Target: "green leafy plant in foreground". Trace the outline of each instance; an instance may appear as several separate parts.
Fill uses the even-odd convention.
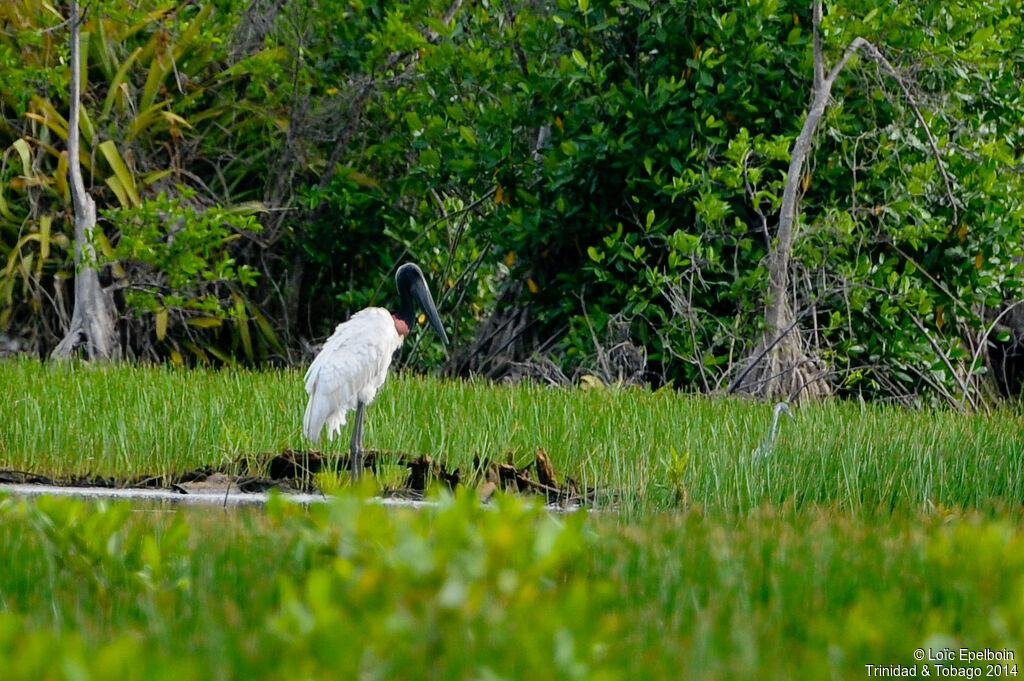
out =
[[[0,573],[0,659],[7,679],[90,678],[296,678],[777,679],[865,678],[865,664],[915,664],[912,653],[918,647],[1011,649],[1019,654],[1024,638],[1024,537],[1018,524],[1007,520],[942,514],[859,516],[824,507],[798,511],[766,507],[741,515],[685,513],[652,516],[635,525],[602,515],[553,516],[514,497],[499,497],[493,509],[482,508],[471,493],[461,493],[421,512],[390,509],[349,493],[307,509],[277,499],[261,512],[132,511],[126,504],[94,504],[66,499],[0,500],[0,540],[6,569]]]

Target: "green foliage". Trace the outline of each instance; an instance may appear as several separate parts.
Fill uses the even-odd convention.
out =
[[[105,276],[130,292],[122,301],[134,324],[136,344],[128,350],[146,356],[169,356],[179,360],[186,345],[200,358],[207,356],[202,347],[229,360],[229,356],[182,326],[189,316],[150,314],[167,307],[201,308],[217,319],[234,319],[235,353],[255,359],[247,327],[250,318],[258,321],[263,317],[241,293],[241,287],[253,284],[256,268],[251,264],[233,262],[237,256],[226,247],[228,237],[248,236],[259,226],[248,218],[259,206],[236,203],[227,209],[213,208],[208,187],[189,170],[190,133],[203,140],[212,120],[218,135],[230,134],[225,102],[211,100],[209,90],[228,87],[239,76],[223,69],[224,37],[232,27],[217,10],[237,11],[239,3],[179,8],[148,2],[125,9],[116,3],[92,4],[82,31],[83,63],[82,161],[86,184],[108,222],[92,235],[106,261]],[[6,74],[11,85],[0,105],[5,124],[0,128],[0,145],[20,160],[20,174],[0,171],[0,212],[3,216],[5,268],[0,274],[2,327],[36,326],[36,333],[53,338],[59,331],[53,309],[41,302],[67,295],[60,281],[73,275],[71,209],[66,151],[61,147],[69,125],[60,112],[67,110],[66,45],[59,44],[64,18],[43,3],[7,3],[0,16],[6,31],[0,41],[11,54],[18,50],[32,53],[40,63]],[[271,326],[257,323],[262,348],[281,348]],[[175,341],[158,351],[146,336],[155,331],[156,341],[165,341],[169,325]],[[138,291],[164,284],[160,305]],[[172,177],[192,185],[171,185]],[[202,187],[206,195],[198,198],[195,186]]]
[[[419,156],[406,179],[420,188],[416,195],[459,196],[463,205],[483,201],[469,222],[473,243],[491,246],[496,275],[502,275],[501,258],[512,264],[511,277],[528,281],[517,303],[529,307],[540,322],[539,338],[555,337],[563,364],[583,367],[593,357],[595,334],[613,319],[628,319],[630,339],[646,348],[653,379],[708,389],[720,388],[742,350],[758,337],[766,278],[761,262],[771,245],[791,146],[812,85],[810,18],[803,3],[754,2],[725,11],[682,2],[563,2],[545,12],[521,7],[502,13],[485,4],[460,11],[449,40],[425,49],[417,68],[423,75],[390,101],[392,119],[406,122],[405,144]],[[826,57],[833,62],[854,36],[870,38],[893,60],[938,144],[959,205],[955,211],[911,103],[892,77],[869,59],[856,60],[841,74],[812,166],[802,183],[803,205],[794,269],[796,314],[816,320],[810,341],[835,368],[847,390],[872,394],[930,393],[935,397],[960,393],[957,371],[985,372],[959,344],[964,337],[982,338],[985,319],[981,306],[1019,299],[1022,211],[1019,164],[1020,92],[1011,81],[1024,55],[1006,39],[995,53],[983,56],[976,47],[994,25],[1007,36],[1022,28],[1009,2],[975,9],[919,4],[893,12],[867,2],[864,13],[847,5],[829,12],[823,29]],[[924,324],[937,343],[922,337],[915,320]]]
[[[237,239],[238,233],[258,227],[248,213],[214,207],[198,213],[181,203],[193,195],[192,191],[182,187],[180,197],[171,199],[163,193],[137,208],[108,210],[103,216],[122,229],[114,253],[114,259],[146,264],[159,271],[166,272],[170,290],[177,290],[198,282],[213,282],[237,279],[242,285],[253,285],[258,273],[249,265],[236,266],[235,262],[224,249],[227,242]]]
[[[788,133],[786,111],[798,106],[792,87],[800,81],[799,62],[781,47],[751,50],[752,41],[785,45],[768,36],[783,34],[793,26],[789,15],[764,15],[758,6],[723,15],[694,10],[683,3],[634,3],[600,2],[581,10],[577,3],[561,3],[549,14],[520,11],[511,22],[492,21],[492,12],[483,7],[461,14],[464,31],[423,57],[421,97],[448,102],[437,123],[412,132],[411,146],[422,147],[423,176],[446,181],[445,189],[476,187],[478,197],[495,190],[494,209],[478,229],[495,243],[494,251],[515,254],[512,275],[537,283],[523,294],[543,325],[542,337],[570,324],[560,347],[570,363],[581,363],[592,353],[593,333],[615,316],[627,317],[632,337],[648,349],[648,358],[661,378],[691,384],[735,342],[734,315],[751,313],[760,298],[745,280],[734,282],[741,256],[753,266],[764,252],[741,218],[753,213],[714,194],[708,184],[721,182],[712,149],[744,126]],[[460,131],[468,124],[475,132],[471,138]],[[743,184],[729,179],[741,198]],[[542,129],[549,136],[538,149]]]
[[[479,277],[463,277],[460,290],[448,290],[485,250],[473,231],[476,208],[458,194],[431,191],[416,151],[424,146],[409,140],[423,134],[459,135],[458,129],[442,130],[443,120],[428,114],[422,121],[414,109],[421,101],[419,64],[436,47],[424,36],[429,29],[447,35],[450,31],[437,19],[450,3],[428,0],[394,7],[387,3],[329,3],[313,14],[293,8],[279,15],[269,39],[286,52],[289,63],[278,74],[266,74],[266,91],[286,91],[295,104],[288,115],[294,135],[287,143],[317,161],[300,169],[295,178],[297,211],[281,219],[287,227],[286,240],[300,251],[303,265],[302,296],[305,301],[320,301],[325,305],[300,310],[304,324],[314,336],[330,333],[336,323],[366,305],[393,305],[392,275],[398,263],[416,260],[427,273],[453,336],[473,328],[493,299],[485,268]],[[445,359],[436,349],[427,356],[430,364]]]
[[[257,19],[252,3],[223,0],[199,5],[93,3],[83,35],[88,57],[82,158],[90,189],[107,213],[108,279],[144,260],[148,274],[193,277],[178,289],[124,300],[138,356],[259,361],[293,355],[303,336],[320,337],[357,308],[392,301],[390,274],[398,262],[416,259],[428,273],[458,347],[513,310],[526,310],[527,330],[506,350],[521,361],[542,348],[568,377],[598,373],[600,346],[628,340],[646,350],[649,382],[708,391],[724,388],[761,332],[767,279],[764,261],[773,246],[789,156],[814,85],[810,7],[794,0],[757,0],[725,8],[710,2],[626,0],[462,3],[446,22],[450,1],[426,0],[401,4],[344,0],[270,8]],[[992,311],[1022,298],[1024,201],[1021,183],[1021,18],[1015,0],[957,6],[925,1],[895,8],[875,0],[826,7],[821,32],[827,71],[856,36],[873,41],[903,82],[862,52],[839,74],[803,178],[789,293],[805,344],[824,360],[841,392],[916,402],[980,402]],[[55,337],[70,253],[68,196],[61,142],[66,135],[66,51],[58,15],[45,4],[16,0],[0,9],[0,150],[0,326]],[[132,211],[152,211],[163,200],[203,216],[261,203],[259,236],[228,219],[221,224],[242,238],[205,253],[207,219],[186,220],[195,266],[179,269],[164,255],[121,264],[121,220]],[[199,334],[187,310],[210,305],[211,328]],[[446,361],[436,345],[413,359],[420,368]],[[473,365],[460,354],[448,366]]]
[[[193,207],[194,190],[181,186],[173,199],[164,194],[144,201],[137,207],[104,210],[103,217],[116,227],[116,245],[105,259],[120,269],[131,284],[125,293],[125,301],[134,310],[152,312],[155,317],[155,333],[158,341],[169,341],[172,346],[171,357],[180,363],[184,349],[204,359],[206,354],[201,348],[202,341],[190,337],[189,329],[218,328],[225,317],[232,318],[238,330],[234,352],[254,361],[253,342],[248,330],[248,315],[261,322],[261,357],[271,348],[281,350],[276,336],[259,311],[243,297],[242,287],[255,285],[259,272],[251,265],[238,263],[231,245],[245,235],[261,229],[252,216],[259,206],[241,206],[229,209],[216,206],[198,210]],[[169,340],[168,327],[174,330]]]
[[[7,562],[0,576],[0,658],[8,679],[89,678],[283,678],[588,678],[810,679],[863,677],[865,660],[913,666],[916,647],[1021,650],[1022,536],[1018,525],[1006,519],[937,514],[856,517],[824,508],[798,513],[763,508],[737,519],[689,514],[650,517],[635,525],[583,514],[555,517],[510,497],[498,497],[494,508],[482,508],[471,494],[461,494],[419,512],[389,509],[349,493],[305,510],[276,499],[263,513],[133,512],[127,504],[88,504],[70,499],[0,500],[0,540]]]
[[[979,8],[955,8],[925,4],[874,14],[867,26],[842,9],[827,21],[827,32],[848,39],[854,30],[876,41],[902,73],[913,72],[916,99],[950,177],[957,206],[952,208],[938,167],[908,101],[891,78],[866,64],[852,70],[845,93],[832,109],[821,153],[830,159],[816,168],[814,180],[821,212],[820,227],[813,225],[798,246],[800,258],[833,283],[820,293],[831,309],[825,332],[832,360],[855,369],[846,376],[846,384],[889,393],[911,392],[924,385],[941,386],[932,393],[965,397],[955,373],[987,371],[971,352],[984,341],[989,318],[984,311],[1021,298],[1020,237],[1024,206],[1020,200],[1020,175],[1011,171],[1015,156],[1001,140],[1021,140],[1024,130],[1009,110],[1021,106],[1020,93],[1006,87],[1007,62],[1020,64],[1022,55],[995,43],[992,54],[979,54],[976,37],[997,26],[1008,34],[1020,30],[1020,22],[1007,3]],[[926,328],[934,343],[918,331],[918,324]]]

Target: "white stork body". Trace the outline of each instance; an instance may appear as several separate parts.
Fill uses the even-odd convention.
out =
[[[326,425],[329,438],[334,438],[346,423],[347,412],[358,408],[359,403],[366,405],[373,401],[378,390],[385,381],[394,353],[402,344],[403,336],[398,333],[393,315],[384,308],[373,307],[360,310],[347,321],[339,324],[305,374],[305,388],[309,398],[303,422],[305,435],[315,443]]]
[[[428,322],[446,345],[448,340],[422,271],[415,264],[407,263],[396,270],[396,283],[401,300],[399,312],[393,313],[383,308],[373,307],[358,311],[347,321],[338,325],[308,369],[304,380],[309,399],[303,421],[304,434],[315,443],[326,425],[329,439],[337,435],[345,424],[348,411],[356,410],[350,448],[353,477],[360,477],[363,464],[362,429],[366,406],[375,398],[377,391],[384,382],[394,354],[416,322],[414,302],[420,305]]]

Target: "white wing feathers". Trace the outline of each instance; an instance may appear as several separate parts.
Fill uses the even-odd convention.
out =
[[[385,380],[394,352],[399,348],[403,340],[397,331],[391,313],[384,308],[367,308],[356,313],[347,321],[338,325],[305,374],[305,388],[310,397],[304,416],[304,432],[314,443],[318,440],[323,427],[327,426],[329,438],[333,438],[345,424],[347,412],[356,408],[358,401],[369,404]]]

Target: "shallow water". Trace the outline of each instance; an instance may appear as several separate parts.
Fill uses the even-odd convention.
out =
[[[220,506],[259,506],[267,503],[271,494],[264,492],[243,492],[226,488],[222,491],[195,491],[184,493],[169,489],[82,487],[32,484],[0,483],[0,492],[23,496],[67,496],[90,499],[121,499],[139,502],[166,502],[178,504]],[[436,505],[433,501],[382,497],[374,499],[375,503],[390,506],[413,508]],[[278,494],[282,498],[293,503],[304,504],[320,503],[328,499],[324,495],[294,492]]]
[[[0,494],[6,493],[18,496],[32,497],[45,495],[74,497],[85,499],[112,499],[127,500],[145,507],[152,505],[165,508],[176,505],[235,507],[258,507],[266,504],[272,494],[265,492],[244,492],[228,488],[222,491],[190,491],[186,493],[170,489],[122,488],[66,486],[39,484],[0,483]],[[437,501],[396,497],[373,497],[370,502],[390,507],[419,509],[436,506]],[[328,501],[326,495],[295,492],[282,492],[277,495],[289,502],[306,505]],[[582,509],[579,505],[546,504],[544,508],[553,513],[569,513]]]

